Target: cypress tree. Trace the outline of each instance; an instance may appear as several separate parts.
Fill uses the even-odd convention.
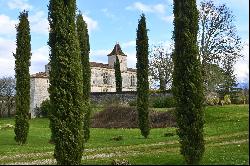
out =
[[[83,124],[84,116],[83,112],[84,108],[83,103],[83,80],[79,44],[76,32],[75,18],[76,4],[76,0],[50,0],[48,8],[49,10],[48,16],[50,27],[49,39],[48,43],[50,47],[50,62],[51,66],[50,75],[50,85],[49,90],[51,106],[50,125],[55,145],[54,156],[57,161],[57,164],[62,165],[80,165],[83,151]]]
[[[144,14],[142,14],[138,24],[137,34],[136,45],[136,53],[137,61],[136,65],[137,71],[137,106],[139,126],[142,135],[146,138],[147,138],[150,132],[149,120],[148,101],[149,92],[148,71],[148,67],[149,69],[148,62],[148,39],[146,25],[146,19]]]
[[[28,120],[29,120],[30,97],[30,76],[29,71],[31,55],[31,46],[30,42],[31,40],[29,23],[28,18],[28,12],[24,10],[24,11],[20,13],[19,18],[19,23],[16,27],[17,31],[16,40],[16,45],[17,45],[15,54],[13,54],[15,58],[15,67],[16,89],[16,96],[15,100],[16,106],[15,127],[14,132],[15,130],[15,139],[18,144],[26,144],[29,128],[29,124]]]
[[[120,67],[120,63],[117,55],[116,57],[116,62],[114,64],[115,72],[116,86],[116,92],[122,92],[122,79]]]
[[[175,42],[175,48],[173,58],[174,65],[173,80],[173,93],[175,98],[177,102],[176,113],[176,118],[178,126],[177,133],[180,139],[181,148],[180,149],[181,154],[183,155],[187,164],[198,164],[201,159],[205,149],[204,144],[203,130],[204,122],[204,110],[203,105],[204,99],[202,83],[201,65],[198,53],[197,39],[198,25],[198,11],[196,7],[196,0],[174,0],[174,27],[173,38]]]
[[[83,127],[84,133],[84,138],[85,142],[87,142],[90,136],[90,129],[89,131],[90,123],[90,116],[91,110],[90,105],[90,101],[91,81],[91,70],[89,60],[89,54],[90,48],[88,31],[86,22],[84,21],[81,13],[80,12],[77,16],[76,24],[77,26],[78,40],[79,40],[81,55],[81,59],[83,75],[83,100],[85,104],[84,115],[85,113],[84,119],[84,123]]]

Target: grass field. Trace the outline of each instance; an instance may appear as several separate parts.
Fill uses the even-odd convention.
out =
[[[175,128],[165,128],[151,129],[150,135],[148,139],[144,139],[140,134],[139,129],[105,129],[91,128],[91,137],[89,141],[85,146],[82,162],[82,164],[111,164],[113,159],[126,159],[132,164],[159,164],[176,165],[185,164],[182,155],[179,154],[179,148],[178,137],[175,133]],[[205,110],[205,127],[204,129],[206,142],[205,147],[206,149],[201,164],[208,165],[213,165],[217,164],[222,165],[244,165],[249,164],[249,105],[232,105],[228,106],[208,107]],[[53,157],[54,146],[48,143],[50,137],[49,120],[44,118],[30,120],[30,127],[27,144],[22,146],[17,145],[14,139],[14,132],[13,128],[0,130],[0,164],[57,164]],[[10,124],[14,125],[14,119],[0,119],[0,126],[5,126],[6,124]],[[122,136],[123,140],[117,141],[111,140],[112,137]],[[165,133],[173,133],[175,136],[164,136]]]

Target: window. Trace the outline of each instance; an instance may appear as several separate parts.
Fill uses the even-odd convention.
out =
[[[108,84],[108,73],[103,73],[103,84]]]
[[[133,74],[130,79],[130,86],[133,86],[131,87],[135,86],[135,76]]]

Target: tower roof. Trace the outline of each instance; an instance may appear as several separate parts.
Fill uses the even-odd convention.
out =
[[[125,55],[122,51],[120,46],[118,42],[114,47],[114,48],[111,53],[106,56],[119,55],[126,56],[128,55]]]

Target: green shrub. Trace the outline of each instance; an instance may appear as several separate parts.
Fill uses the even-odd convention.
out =
[[[136,100],[135,98],[134,100],[132,100],[128,102],[129,106],[136,106],[137,101]]]
[[[224,98],[225,104],[231,104],[231,102],[230,95],[225,95]]]
[[[216,105],[217,105],[221,102],[220,101],[219,97],[209,97],[207,98],[206,99],[206,104],[211,106]]]
[[[164,97],[155,97],[151,99],[150,104],[153,108],[169,108],[176,107],[176,103],[175,99],[171,96],[168,96]]]
[[[206,104],[212,106],[214,105],[214,102],[213,98],[207,98],[206,100]]]
[[[51,100],[47,99],[43,101],[40,106],[40,112],[41,110],[40,115],[43,117],[48,117],[49,112],[50,108],[50,101]]]
[[[235,96],[237,97],[231,98],[231,103],[234,104],[243,104],[243,102],[240,96]]]
[[[164,133],[164,137],[168,137],[176,135],[174,134],[176,133],[168,132],[166,133]]]
[[[222,106],[226,103],[225,102],[224,100],[221,100],[220,103]]]
[[[214,104],[217,105],[218,105],[220,101],[219,97],[215,97],[214,99],[213,97]]]

